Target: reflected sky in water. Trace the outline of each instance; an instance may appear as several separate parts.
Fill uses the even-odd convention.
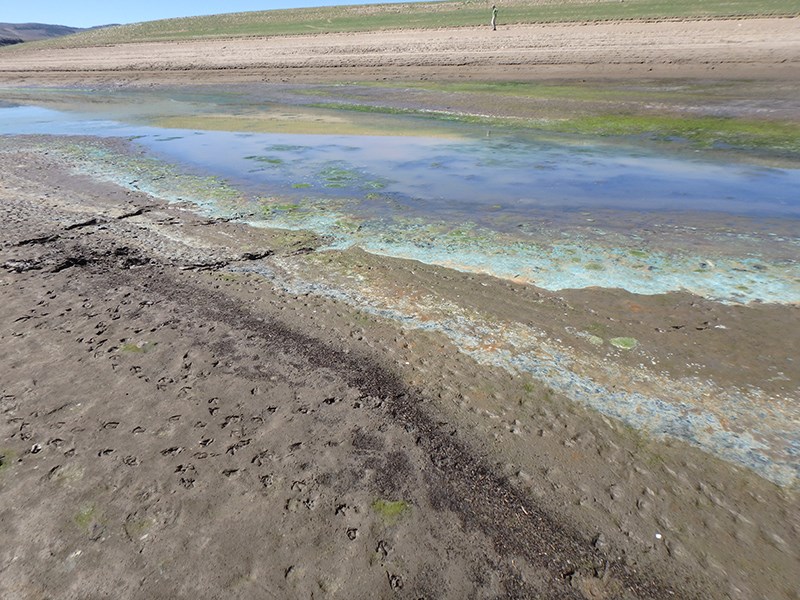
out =
[[[476,213],[489,209],[528,218],[541,208],[706,211],[757,216],[800,218],[800,170],[759,167],[747,164],[715,162],[702,155],[661,155],[646,149],[614,145],[568,142],[558,143],[527,134],[449,139],[419,137],[245,133],[166,129],[122,123],[79,112],[59,112],[41,107],[0,107],[0,133],[116,136],[137,137],[137,142],[162,157],[229,179],[255,196],[281,196],[299,201],[311,195],[350,199],[357,210],[386,211],[386,205],[358,201],[381,193],[415,215],[460,220],[476,219]]]

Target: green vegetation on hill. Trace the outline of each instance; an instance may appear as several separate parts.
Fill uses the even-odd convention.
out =
[[[41,43],[53,47],[78,47],[133,42],[325,33],[414,28],[432,28],[483,25],[488,21],[492,0],[464,0],[437,2],[383,4],[266,11],[171,19],[133,24],[91,31]],[[746,16],[800,16],[800,4],[795,0],[501,0],[495,0],[500,11],[499,24],[508,24],[647,19],[722,18]]]

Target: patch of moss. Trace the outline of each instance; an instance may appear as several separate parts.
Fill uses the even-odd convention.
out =
[[[301,208],[299,204],[291,203],[283,203],[279,204],[266,204],[262,206],[262,210],[266,213],[279,212],[295,212]]]
[[[303,189],[310,188],[313,186],[309,183],[293,183],[291,187],[295,189]]]
[[[134,353],[146,353],[153,349],[157,346],[157,342],[141,342],[137,343],[126,343],[121,346],[120,349],[121,352]]]
[[[82,528],[87,529],[91,526],[92,522],[96,520],[97,511],[95,505],[87,505],[80,510],[74,517],[74,522]]]
[[[605,270],[605,268],[602,264],[591,262],[593,263],[588,263],[584,266],[586,270],[595,271],[601,271]]]
[[[10,465],[15,455],[15,453],[11,450],[0,449],[0,475],[11,466]]]
[[[372,502],[372,508],[381,518],[385,523],[390,524],[395,523],[404,515],[411,510],[411,505],[404,501],[392,501],[380,498]]]

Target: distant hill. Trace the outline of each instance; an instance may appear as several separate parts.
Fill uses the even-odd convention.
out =
[[[84,29],[65,26],[35,23],[14,24],[10,23],[0,23],[0,46],[12,45],[30,41],[40,40],[63,36],[83,31]]]

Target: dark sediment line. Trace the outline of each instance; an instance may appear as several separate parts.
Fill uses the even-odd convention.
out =
[[[330,370],[367,397],[384,406],[392,419],[408,431],[428,456],[434,468],[427,476],[429,500],[435,508],[456,513],[466,529],[478,530],[491,539],[498,554],[506,558],[524,558],[533,566],[545,569],[552,575],[549,598],[583,598],[573,582],[583,579],[605,580],[610,575],[630,596],[658,600],[671,596],[686,598],[698,597],[685,588],[674,590],[654,576],[645,576],[613,557],[606,556],[593,547],[591,541],[568,525],[560,522],[514,486],[491,465],[481,458],[444,423],[440,422],[420,391],[407,388],[396,375],[369,357],[345,352],[289,327],[279,321],[254,314],[231,299],[202,287],[177,281],[150,259],[152,267],[135,276],[112,261],[97,257],[93,270],[107,277],[110,285],[139,285],[205,320],[217,321],[261,339],[264,345],[299,356],[311,366]],[[504,575],[510,598],[536,597],[516,574],[508,572]]]

